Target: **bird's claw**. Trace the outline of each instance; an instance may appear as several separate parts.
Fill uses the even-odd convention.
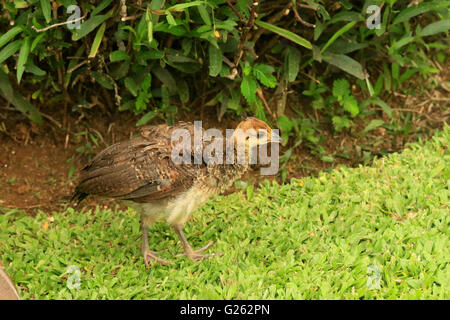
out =
[[[202,252],[209,248],[213,243],[213,241],[212,241],[208,243],[208,244],[201,248],[197,250],[187,250],[185,253],[176,255],[176,257],[185,256],[189,257],[192,261],[198,261],[215,256],[221,256],[224,254],[222,253],[202,254]]]
[[[161,258],[157,256],[157,252],[149,251],[151,250],[147,250],[143,252],[144,261],[145,263],[146,269],[148,269],[150,268],[150,264],[149,263],[155,262],[160,264],[163,265],[171,264],[172,262]]]

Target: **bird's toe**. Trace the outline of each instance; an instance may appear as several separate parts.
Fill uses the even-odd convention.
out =
[[[163,259],[157,256],[156,252],[155,252],[148,250],[144,252],[143,253],[144,260],[145,264],[147,270],[148,269],[150,268],[150,264],[155,263],[159,263],[157,264],[164,265],[171,264],[172,262],[168,260]]]
[[[206,245],[200,249],[187,251],[185,253],[176,255],[176,257],[185,256],[189,257],[192,261],[198,261],[212,257],[217,256],[221,256],[224,254],[222,253],[202,254],[202,252],[209,248],[213,244],[213,240]]]

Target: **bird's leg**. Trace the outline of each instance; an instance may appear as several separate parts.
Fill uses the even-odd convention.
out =
[[[205,246],[197,250],[193,250],[189,243],[188,242],[183,232],[182,227],[181,225],[174,225],[173,227],[176,233],[183,245],[184,249],[184,254],[181,254],[188,256],[191,260],[196,261],[197,261],[214,256],[218,256],[223,255],[222,253],[204,254],[202,254],[202,252],[209,248],[213,243],[212,241],[210,242]],[[181,255],[176,255],[179,256]]]
[[[142,252],[146,268],[147,269],[149,269],[149,261],[154,261],[164,265],[171,263],[171,262],[164,259],[160,258],[157,256],[157,252],[152,251],[149,249],[148,240],[148,226],[145,226],[143,222],[141,220],[142,238]]]

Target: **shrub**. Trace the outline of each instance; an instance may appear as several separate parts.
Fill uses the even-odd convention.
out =
[[[75,109],[80,106],[88,107],[92,95],[98,95],[109,108],[117,108],[143,115],[137,125],[142,125],[159,116],[170,123],[180,108],[219,105],[218,119],[227,114],[250,114],[269,121],[276,120],[285,139],[298,135],[311,139],[312,134],[298,128],[305,120],[299,110],[286,111],[286,99],[289,89],[311,98],[311,110],[321,110],[338,131],[350,127],[354,118],[367,116],[370,104],[379,105],[390,118],[393,110],[380,98],[386,93],[404,89],[401,84],[416,73],[423,77],[439,71],[430,55],[442,64],[445,60],[446,40],[441,38],[450,28],[449,1],[433,0],[411,5],[409,1],[329,1],[325,0],[287,1],[212,0],[178,1],[171,0],[135,1],[15,0],[4,1],[0,23],[0,94],[33,121],[42,122],[37,106],[41,103],[56,104],[63,100],[69,102]],[[356,101],[349,84],[358,86],[364,93],[364,101]],[[21,84],[21,92],[31,97],[31,102],[12,88]]]

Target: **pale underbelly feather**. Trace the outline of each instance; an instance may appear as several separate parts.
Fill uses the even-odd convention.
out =
[[[137,203],[129,200],[125,200],[124,203],[138,212],[143,215],[146,225],[160,221],[167,221],[169,225],[183,224],[187,221],[193,211],[200,207],[207,202],[209,198],[213,196],[215,192],[205,192],[205,190],[200,191],[195,187],[192,188],[169,200],[165,200],[149,203]]]

